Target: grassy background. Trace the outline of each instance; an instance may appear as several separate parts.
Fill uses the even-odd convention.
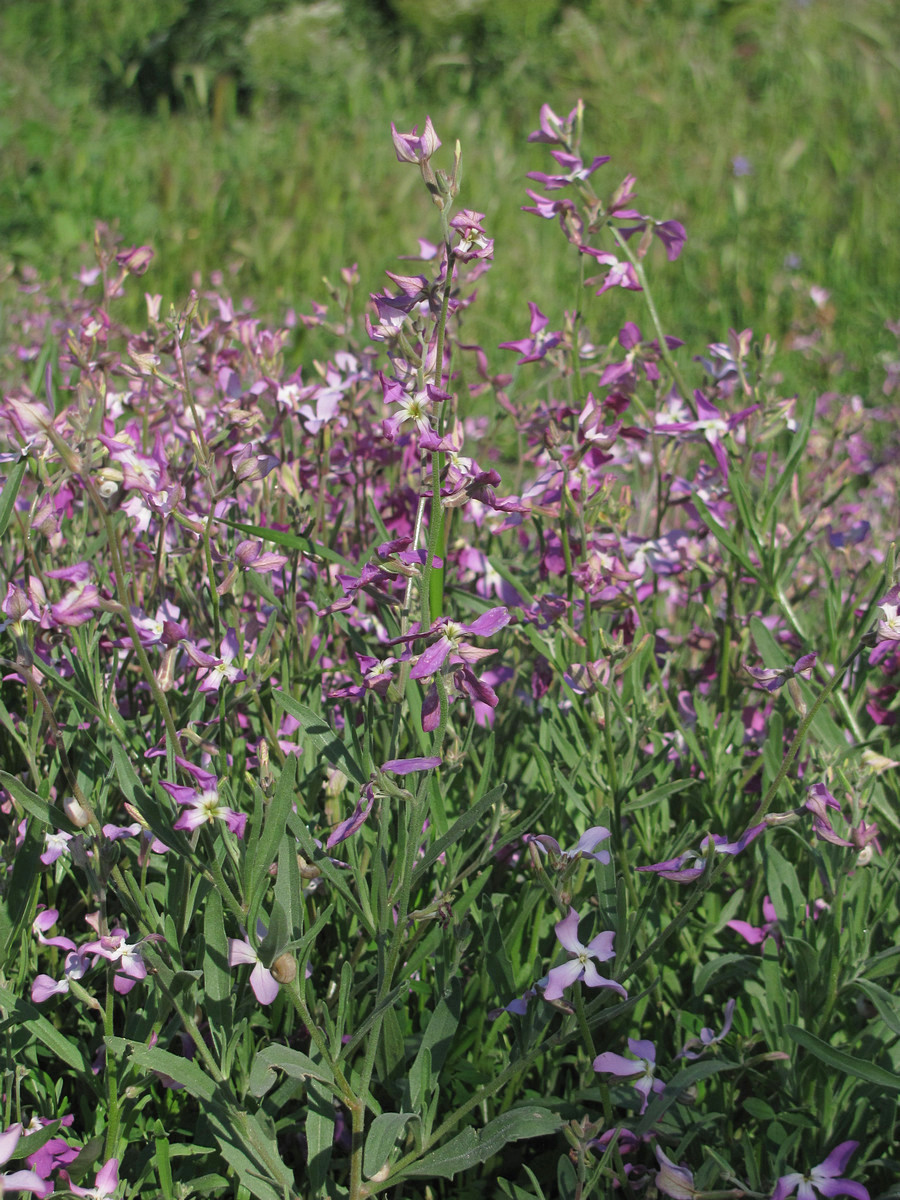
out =
[[[543,100],[565,113],[580,95],[587,104],[585,156],[608,152],[614,160],[593,178],[610,192],[628,171],[637,175],[641,211],[684,222],[690,238],[680,261],[669,265],[657,248],[651,273],[664,326],[698,350],[732,326],[770,333],[783,344],[795,331],[822,333],[811,360],[787,359],[785,388],[824,383],[838,368],[850,370],[841,387],[875,397],[884,378],[876,357],[894,342],[882,324],[898,315],[896,198],[900,191],[900,30],[892,0],[720,3],[685,0],[643,4],[617,0],[562,6],[554,0],[533,0],[517,23],[514,7],[420,3],[286,5],[261,1],[151,1],[137,48],[108,16],[106,0],[14,0],[0,29],[0,265],[17,273],[27,263],[44,277],[65,280],[85,260],[95,219],[115,223],[128,243],[151,243],[158,255],[143,285],[177,303],[200,272],[233,271],[234,290],[274,317],[325,298],[321,279],[358,260],[364,293],[382,287],[382,271],[438,229],[416,171],[395,163],[388,122],[406,130],[430,114],[450,156],[454,137],[464,144],[464,187],[459,204],[483,211],[496,242],[495,268],[482,284],[468,333],[488,346],[526,332],[528,299],[537,299],[553,321],[578,304],[589,314],[596,341],[613,337],[623,316],[638,313],[633,296],[595,298],[578,284],[579,265],[555,225],[521,213],[529,169],[548,169],[547,148],[525,143]],[[196,11],[205,8],[220,42],[197,33]],[[808,299],[813,283],[832,293],[824,309]],[[156,48],[164,25],[169,31],[165,62]],[[751,173],[735,176],[734,157],[746,158]],[[188,14],[174,29],[175,10]]]

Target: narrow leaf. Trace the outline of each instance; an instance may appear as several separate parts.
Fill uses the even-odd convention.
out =
[[[785,1032],[798,1044],[831,1068],[862,1079],[878,1086],[887,1091],[900,1091],[900,1075],[835,1048],[829,1045],[808,1031],[790,1024],[785,1026]]]

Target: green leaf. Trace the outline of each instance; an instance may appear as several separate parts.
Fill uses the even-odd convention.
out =
[[[387,1162],[399,1138],[410,1120],[418,1120],[416,1113],[383,1113],[374,1119],[367,1133],[364,1152],[363,1169],[364,1176],[371,1178],[378,1173]]]
[[[184,1087],[190,1094],[207,1103],[211,1103],[216,1093],[216,1083],[198,1065],[180,1055],[176,1055],[157,1047],[150,1047],[142,1043],[121,1037],[106,1037],[105,1041],[109,1052],[121,1058],[127,1058],[148,1072],[157,1072],[169,1076]]]
[[[232,1021],[232,1010],[231,999],[234,981],[228,966],[228,946],[225,931],[222,900],[218,892],[211,888],[205,904],[204,921],[203,974],[207,1016],[221,1046],[226,1044],[231,1035]]]
[[[267,888],[270,879],[269,870],[278,857],[278,849],[285,833],[288,817],[294,801],[297,755],[289,754],[286,758],[271,801],[267,809],[262,832],[255,849],[252,865],[248,864],[247,873],[247,893],[249,897],[254,897]]]
[[[282,1071],[291,1078],[303,1080],[316,1079],[328,1085],[333,1085],[333,1077],[327,1065],[321,1062],[315,1062],[302,1052],[278,1045],[270,1045],[255,1055],[251,1069],[248,1087],[251,1094],[258,1098],[266,1094],[277,1081],[276,1071]]]
[[[274,700],[277,705],[301,722],[304,734],[311,742],[315,748],[332,766],[337,767],[361,786],[366,784],[367,778],[359,764],[353,759],[345,745],[337,738],[326,719],[284,692],[276,689],[272,694]]]
[[[281,1159],[274,1136],[269,1136],[263,1128],[258,1117],[248,1113],[235,1113],[227,1111],[218,1103],[207,1109],[206,1116],[224,1158],[237,1173],[241,1183],[258,1200],[284,1200],[285,1190],[293,1187],[293,1175]]]
[[[320,558],[337,564],[352,571],[358,570],[359,564],[348,559],[331,549],[304,536],[274,529],[230,520],[219,515],[216,520],[232,529],[293,550],[299,550],[309,558]]]
[[[806,1030],[788,1023],[785,1027],[785,1032],[800,1046],[808,1051],[832,1069],[860,1078],[881,1088],[886,1091],[900,1091],[900,1074],[889,1070],[832,1047]]]
[[[79,1046],[72,1042],[44,1017],[32,1003],[18,997],[6,988],[0,985],[0,1004],[6,1011],[6,1022],[16,1026],[24,1026],[62,1062],[81,1074],[88,1080],[92,1079],[91,1065]]]
[[[510,1110],[490,1122],[482,1129],[477,1131],[469,1127],[445,1144],[402,1172],[402,1177],[434,1177],[451,1178],[460,1171],[465,1170],[484,1162],[498,1153],[509,1143],[519,1140],[547,1136],[558,1131],[565,1122],[559,1115],[545,1108],[522,1107]]]
[[[322,1194],[328,1181],[329,1169],[334,1141],[335,1113],[334,1102],[329,1089],[319,1081],[310,1079],[307,1084],[306,1117],[305,1125],[310,1194],[316,1196]]]
[[[853,985],[860,989],[867,997],[875,1007],[880,1017],[888,1027],[894,1035],[900,1036],[900,1003],[897,998],[879,986],[865,979],[858,979],[853,981]]]
[[[29,789],[15,777],[0,769],[0,783],[27,812],[43,824],[75,835],[81,832],[80,828],[73,823],[61,808],[45,800]]]
[[[414,869],[412,876],[413,886],[421,876],[446,850],[460,839],[464,833],[474,826],[489,809],[505,795],[506,785],[500,784],[485,795],[458,818],[444,836],[440,838],[431,845]]]
[[[0,539],[4,536],[8,527],[14,508],[15,502],[27,465],[26,459],[22,458],[15,462],[9,471],[0,496]]]
[[[119,785],[126,799],[136,810],[158,840],[185,858],[193,858],[190,844],[181,831],[172,829],[173,819],[148,792],[143,786],[124,747],[117,741],[112,742],[112,756]]]
[[[751,576],[757,580],[760,571],[751,562],[738,546],[727,530],[719,524],[699,494],[695,491],[691,498],[701,518],[716,540],[744,569]]]

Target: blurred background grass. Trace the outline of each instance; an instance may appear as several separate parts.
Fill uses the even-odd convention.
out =
[[[596,342],[613,337],[623,317],[641,313],[634,296],[594,296],[579,285],[580,264],[555,225],[521,213],[529,170],[550,168],[546,148],[525,143],[544,100],[564,114],[583,96],[587,107],[584,153],[614,156],[593,180],[609,193],[629,171],[638,177],[638,208],[659,218],[678,218],[688,228],[688,247],[674,265],[655,249],[650,275],[665,329],[687,340],[695,353],[733,327],[771,333],[785,347],[798,336],[817,335],[808,357],[790,356],[785,386],[823,385],[840,369],[848,372],[841,385],[875,397],[883,378],[877,356],[894,342],[883,321],[899,317],[900,27],[895,0],[319,0],[148,0],[139,6],[116,0],[5,0],[0,23],[0,271],[14,281],[26,266],[63,283],[87,261],[95,219],[117,226],[126,243],[152,243],[157,254],[143,287],[178,303],[199,273],[224,270],[233,294],[252,296],[260,312],[279,320],[290,305],[304,311],[325,296],[321,278],[358,261],[365,293],[379,288],[398,254],[415,252],[417,236],[436,237],[437,223],[416,171],[395,162],[388,123],[406,131],[430,113],[449,161],[455,137],[464,145],[464,185],[459,205],[483,211],[496,242],[495,267],[481,285],[466,335],[489,347],[527,332],[527,300],[536,299],[556,327],[565,308],[582,307]],[[133,319],[141,321],[140,289],[133,288]],[[809,297],[813,284],[831,293],[827,302]]]

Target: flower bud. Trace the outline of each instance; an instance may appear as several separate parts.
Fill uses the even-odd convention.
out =
[[[89,824],[90,818],[78,800],[72,796],[67,796],[62,803],[63,810],[75,826],[79,828],[84,828]]]

